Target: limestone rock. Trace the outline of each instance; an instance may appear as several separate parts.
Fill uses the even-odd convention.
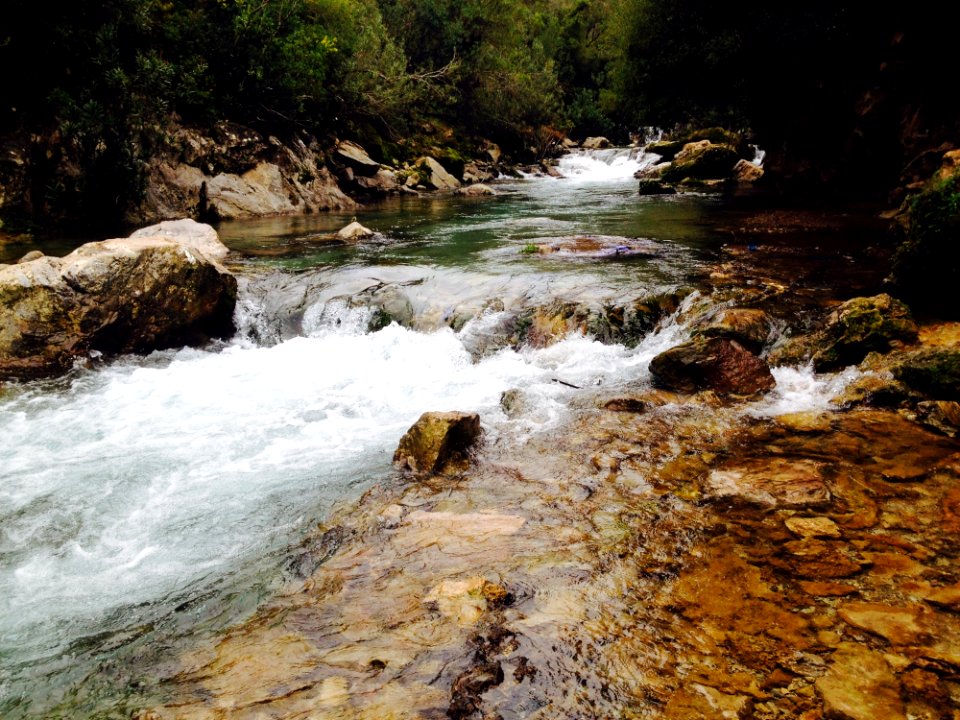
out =
[[[0,376],[28,378],[53,375],[69,370],[75,360],[94,350],[105,353],[148,352],[155,349],[202,342],[212,337],[228,337],[234,330],[232,315],[236,297],[236,279],[218,262],[228,253],[211,227],[187,220],[142,229],[129,238],[87,243],[63,258],[44,257],[0,270]]]
[[[682,140],[677,141],[661,140],[647,144],[644,148],[645,152],[660,155],[663,161],[667,162],[672,161],[677,154],[684,148],[686,142]]]
[[[601,136],[596,137],[588,137],[583,141],[582,146],[585,149],[604,149],[611,146],[610,140],[605,137]]]
[[[351,241],[367,238],[374,236],[375,232],[354,220],[350,223],[342,228],[337,232],[337,236],[340,240]]]
[[[955,437],[960,431],[960,403],[953,401],[924,401],[917,404],[917,415],[922,423],[950,437]]]
[[[394,463],[420,474],[455,473],[464,469],[469,463],[468,452],[480,436],[481,431],[479,415],[475,413],[451,412],[427,412],[422,415],[403,437],[394,456]]]
[[[18,260],[16,264],[21,264],[45,257],[41,251],[37,250],[33,250],[28,252]]]
[[[764,169],[745,159],[740,159],[733,168],[733,176],[738,182],[745,183],[752,183],[761,179],[764,174]]]
[[[380,164],[371,158],[361,146],[355,143],[348,141],[341,141],[337,146],[335,153],[337,159],[347,164],[354,172],[357,176],[371,176],[376,174],[380,169]]]
[[[429,156],[423,156],[416,162],[416,166],[421,177],[422,182],[437,190],[455,190],[461,186],[461,182],[444,169],[442,165],[436,160]]]
[[[650,364],[650,370],[657,384],[667,388],[687,392],[710,389],[722,394],[750,395],[771,390],[775,385],[775,381],[766,363],[734,340],[723,338],[705,338],[699,337],[664,352],[654,358]]]
[[[835,652],[828,672],[816,681],[816,688],[822,698],[826,717],[838,720],[906,720],[899,684],[892,670],[882,654],[853,643],[844,643]]]
[[[706,481],[706,496],[714,498],[734,498],[756,504],[779,507],[812,507],[824,505],[830,501],[831,495],[823,478],[819,463],[808,460],[791,460],[779,458],[761,459],[752,464],[712,471]]]

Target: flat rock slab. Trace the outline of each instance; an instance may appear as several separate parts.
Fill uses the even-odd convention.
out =
[[[550,239],[535,244],[537,255],[573,258],[600,259],[610,259],[636,257],[652,257],[658,255],[660,251],[658,244],[650,240],[609,236],[579,236],[575,237]]]
[[[831,494],[824,480],[820,464],[809,460],[793,460],[774,458],[759,461],[751,465],[711,471],[706,482],[705,493],[707,497],[715,499],[735,499],[751,503],[775,507],[814,507],[828,504],[831,499]]]

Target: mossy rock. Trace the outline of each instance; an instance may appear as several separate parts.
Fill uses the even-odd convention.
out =
[[[722,145],[707,143],[701,144],[688,144],[677,156],[671,166],[664,171],[661,179],[665,182],[680,182],[687,179],[700,180],[721,179],[730,177],[734,167],[740,158],[735,149],[728,145]]]
[[[442,165],[445,170],[458,179],[463,179],[464,170],[467,160],[460,152],[453,148],[448,147],[438,148],[433,154],[436,160]]]
[[[676,194],[676,189],[659,180],[653,179],[641,179],[639,182],[638,193],[643,196],[664,195]]]
[[[960,400],[960,350],[942,349],[925,349],[911,354],[892,368],[893,376],[906,386],[937,400]]]
[[[481,435],[480,418],[476,413],[451,412],[425,412],[401,439],[393,460],[399,466],[419,474],[455,474],[466,469],[469,464],[469,451]]]
[[[893,257],[891,283],[910,301],[939,316],[955,318],[960,316],[960,305],[957,301],[957,288],[960,283],[960,174],[933,182],[909,203],[906,218],[907,225],[905,239]]]
[[[813,356],[814,368],[819,372],[828,371],[859,363],[871,352],[886,352],[907,343],[917,342],[918,328],[905,304],[885,293],[877,296],[866,298],[855,298],[844,303],[828,317],[826,326],[818,335],[820,348]]]
[[[688,141],[686,140],[661,140],[650,143],[645,146],[644,150],[649,153],[660,155],[663,161],[670,161],[680,152]]]

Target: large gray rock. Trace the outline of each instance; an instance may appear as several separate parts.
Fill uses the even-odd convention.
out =
[[[436,160],[429,156],[424,156],[419,159],[416,164],[421,181],[436,190],[455,190],[461,186],[461,182],[444,169],[442,165]]]
[[[196,343],[232,334],[237,280],[220,264],[227,252],[211,227],[187,220],[139,230],[132,237],[85,244],[63,258],[46,257],[0,269],[0,377],[29,378],[54,375],[70,369],[76,360],[96,350],[105,353],[148,352],[155,349]]]
[[[380,169],[380,164],[371,158],[362,147],[355,143],[348,141],[341,141],[337,146],[335,153],[338,159],[346,164],[353,169],[354,173],[361,176],[371,176],[376,174]]]

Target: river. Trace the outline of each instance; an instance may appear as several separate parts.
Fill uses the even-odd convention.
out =
[[[399,437],[424,410],[479,411],[490,443],[546,436],[566,420],[575,388],[612,389],[645,381],[650,358],[685,337],[689,330],[668,320],[636,344],[603,344],[578,333],[545,347],[511,347],[506,339],[517,311],[571,300],[591,308],[693,286],[726,238],[713,221],[721,201],[706,195],[638,199],[632,173],[651,158],[619,150],[569,155],[559,163],[565,178],[526,178],[498,185],[493,198],[403,198],[359,215],[378,235],[355,246],[331,247],[327,236],[351,219],[336,214],[225,223],[218,227],[241,283],[237,338],[211,347],[160,352],[79,367],[66,378],[9,386],[0,397],[0,433],[6,445],[0,488],[0,712],[4,717],[81,716],[121,710],[138,695],[130,677],[167,662],[178,650],[247,616],[287,582],[298,561],[300,544],[333,509],[355,501],[365,489],[396,478],[390,459]],[[778,389],[750,411],[766,415],[825,406],[837,382],[790,367],[777,371]],[[512,388],[525,394],[525,411],[508,415],[499,401]],[[586,235],[592,252],[567,251],[564,240]],[[531,251],[554,244],[559,252]],[[371,333],[372,320],[386,326]]]

